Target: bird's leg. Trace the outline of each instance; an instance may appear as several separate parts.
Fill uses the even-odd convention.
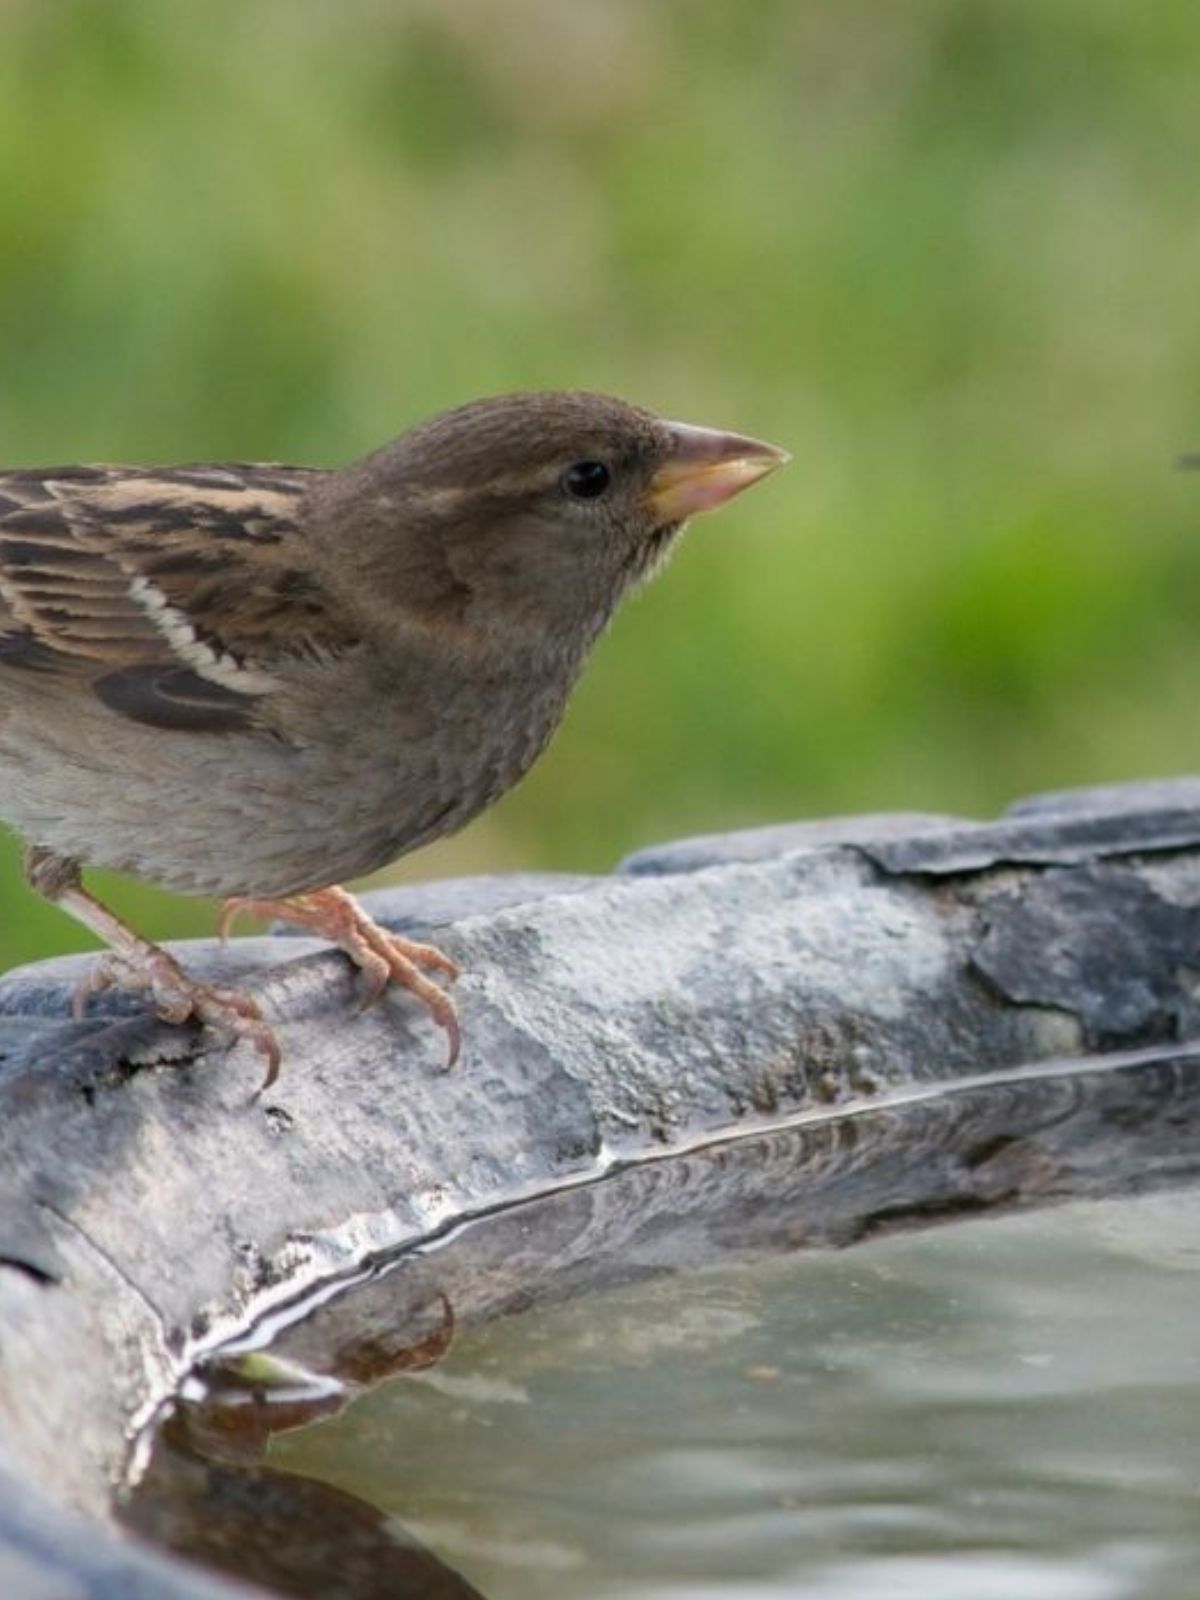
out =
[[[82,1018],[89,996],[108,987],[149,992],[160,1018],[175,1025],[193,1018],[233,1041],[245,1038],[266,1058],[267,1068],[263,1089],[277,1078],[280,1062],[280,1047],[255,1002],[247,995],[192,980],[166,951],[142,937],[82,887],[79,864],[39,846],[27,849],[23,864],[30,887],[81,922],[108,945],[108,952],[99,958],[74,994],[73,1011]]]
[[[393,982],[411,991],[427,1006],[435,1021],[445,1030],[449,1041],[449,1066],[453,1065],[459,1053],[461,1034],[455,1007],[447,994],[420,969],[424,968],[442,973],[451,980],[459,976],[456,964],[436,948],[387,931],[374,921],[345,889],[335,886],[277,899],[239,897],[226,901],[219,923],[219,934],[224,938],[236,917],[243,913],[266,919],[277,918],[328,939],[346,952],[363,974],[363,1006],[374,1004]]]

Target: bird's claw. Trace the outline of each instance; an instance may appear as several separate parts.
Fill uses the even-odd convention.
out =
[[[353,949],[343,946],[359,966],[362,976],[358,1010],[365,1011],[378,1002],[393,982],[406,988],[425,1004],[437,1024],[446,1032],[448,1040],[448,1069],[455,1064],[461,1048],[461,1030],[454,1002],[440,987],[420,971],[419,963],[447,973],[453,980],[459,973],[454,963],[433,948],[405,940],[375,927],[382,938]],[[424,956],[438,957],[438,961],[422,960]]]
[[[83,1019],[90,996],[110,988],[149,994],[159,1018],[175,1026],[194,1019],[231,1045],[245,1039],[266,1061],[266,1072],[259,1094],[277,1079],[282,1055],[274,1032],[264,1020],[256,1000],[236,990],[205,984],[189,978],[169,954],[155,946],[130,956],[110,951],[96,960],[75,991],[71,1007],[76,1018]]]
[[[448,1068],[453,1066],[460,1051],[461,1031],[454,1003],[439,985],[426,976],[426,970],[439,973],[452,983],[460,973],[455,962],[435,947],[388,931],[373,920],[344,889],[334,887],[276,900],[237,898],[226,901],[217,927],[223,938],[236,917],[243,913],[285,921],[335,942],[361,971],[360,1011],[377,1003],[393,983],[409,990],[426,1005],[434,1020],[448,1034]]]

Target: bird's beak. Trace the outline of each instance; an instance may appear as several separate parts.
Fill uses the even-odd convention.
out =
[[[669,456],[651,479],[647,496],[656,520],[662,523],[680,522],[695,514],[714,509],[791,459],[787,451],[764,442],[732,433],[677,423],[668,423],[673,443]]]

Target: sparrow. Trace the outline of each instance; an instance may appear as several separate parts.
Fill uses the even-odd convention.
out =
[[[228,1042],[249,1039],[275,1079],[281,1058],[274,1034],[251,996],[192,980],[172,955],[143,938],[83,887],[84,866],[111,868],[180,892],[224,898],[221,933],[240,911],[283,920],[339,944],[361,971],[365,1002],[397,983],[417,995],[447,1034],[451,1062],[461,1039],[455,1008],[441,981],[456,977],[455,963],[432,946],[385,932],[340,885],[462,827],[519,781],[549,741],[589,651],[623,597],[659,569],[689,517],[715,508],[786,461],[785,451],[746,436],[673,422],[612,397],[582,392],[541,392],[480,399],[423,422],[343,469],[236,463],[149,468],[97,465],[0,471],[0,817],[24,839],[27,881],[108,945],[75,1000],[110,985],[146,993],[162,1019],[202,1023]]]

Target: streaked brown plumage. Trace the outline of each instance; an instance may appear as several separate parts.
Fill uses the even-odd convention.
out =
[[[460,827],[520,778],[553,733],[588,650],[624,593],[656,568],[689,514],[715,506],[781,463],[784,453],[750,439],[674,424],[605,396],[547,393],[480,401],[432,419],[342,471],[244,464],[168,468],[77,467],[0,472],[0,814],[30,843],[30,881],[98,931],[114,949],[96,980],[145,988],[172,1021],[192,1015],[228,1033],[250,1036],[276,1067],[275,1043],[252,1002],[192,984],[168,956],[141,941],[81,889],[79,865],[112,867],[185,892],[213,894],[291,919],[337,940],[363,968],[372,994],[395,979],[418,992],[458,1044],[452,1004],[425,972],[454,973],[444,956],[379,930],[336,885]]]

